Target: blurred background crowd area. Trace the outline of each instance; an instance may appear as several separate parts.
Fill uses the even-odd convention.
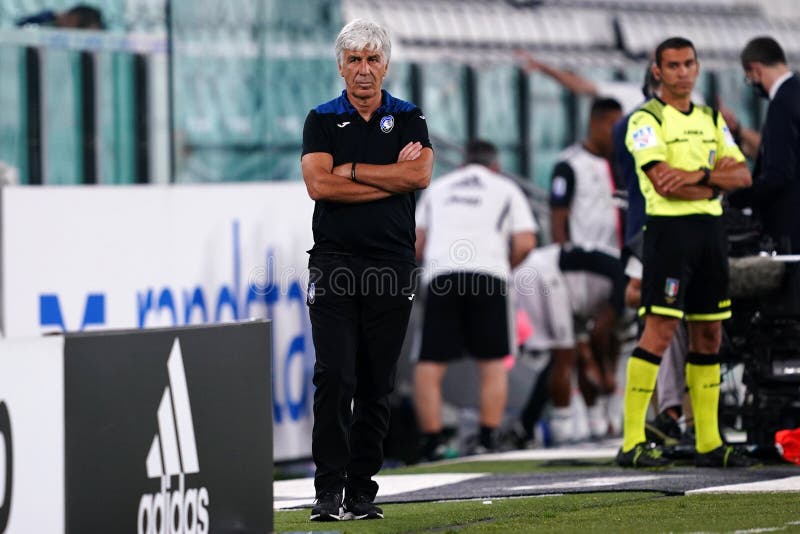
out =
[[[559,150],[583,136],[591,99],[574,95],[542,73],[523,70],[515,50],[524,49],[540,60],[599,82],[626,80],[640,85],[649,52],[661,39],[678,34],[692,39],[697,47],[702,71],[697,87],[709,104],[721,98],[745,126],[758,127],[765,109],[743,82],[738,53],[750,38],[768,33],[783,45],[792,67],[800,56],[800,13],[794,0],[402,0],[86,0],[102,12],[105,29],[94,31],[16,25],[20,19],[43,10],[63,11],[76,4],[75,0],[0,0],[0,161],[14,168],[21,184],[140,183],[301,180],[299,163],[304,119],[309,109],[340,94],[343,86],[334,58],[333,41],[344,22],[357,17],[372,19],[390,28],[394,47],[385,88],[398,97],[416,102],[425,112],[437,156],[435,175],[445,173],[460,163],[463,142],[476,136],[497,143],[505,170],[546,189]],[[174,54],[166,54],[170,41]]]

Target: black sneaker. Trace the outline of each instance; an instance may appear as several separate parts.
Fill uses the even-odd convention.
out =
[[[663,455],[675,461],[693,461],[695,454],[695,439],[694,426],[689,424],[686,428],[677,444],[672,446],[663,446]]]
[[[665,467],[672,464],[671,460],[663,456],[660,449],[647,443],[643,442],[636,445],[629,451],[624,453],[621,447],[615,460],[618,465],[624,467],[635,467],[639,468],[650,467]]]
[[[512,425],[499,434],[499,450],[503,451],[527,449],[533,448],[534,440],[533,432],[528,432],[520,421],[515,421]]]
[[[443,460],[447,454],[447,446],[444,437],[441,433],[433,433],[429,434],[423,434],[420,439],[419,452],[419,460],[425,462],[430,462]]]
[[[337,521],[343,519],[343,511],[342,504],[343,502],[341,489],[340,491],[332,491],[324,493],[316,499],[311,511],[310,521]]]
[[[721,446],[707,453],[695,453],[695,465],[698,467],[714,467],[721,468],[744,467],[750,467],[760,465],[759,461],[746,455],[742,450],[730,445],[721,445]]]
[[[658,445],[673,446],[678,444],[682,435],[678,422],[667,414],[662,412],[651,422],[645,423],[645,435],[648,440]]]
[[[492,443],[488,444],[481,442],[480,438],[478,434],[474,434],[466,437],[464,440],[463,446],[461,451],[463,456],[470,456],[494,453],[494,452],[498,452],[499,448],[497,445]]]
[[[373,503],[371,498],[363,494],[356,494],[351,497],[345,497],[344,503],[345,517],[343,518],[350,520],[354,519],[358,520],[365,519],[383,519],[384,517],[382,509]]]

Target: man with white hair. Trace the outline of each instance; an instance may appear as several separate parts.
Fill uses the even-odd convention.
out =
[[[383,511],[373,503],[379,487],[372,479],[383,463],[382,443],[389,428],[389,394],[394,386],[395,371],[415,292],[415,192],[428,186],[434,160],[424,115],[420,109],[381,90],[388,68],[392,46],[385,28],[365,20],[353,20],[340,31],[335,47],[339,70],[345,82],[345,91],[338,97],[309,111],[303,133],[302,173],[310,196],[315,202],[312,225],[314,240],[309,262],[310,277],[307,297],[316,356],[313,380],[315,387],[312,453],[316,468],[315,478],[316,500],[309,519],[317,521],[383,518]]]

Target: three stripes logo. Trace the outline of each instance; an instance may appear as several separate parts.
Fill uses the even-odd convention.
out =
[[[207,534],[209,527],[209,493],[206,487],[186,489],[185,484],[185,475],[200,472],[190,403],[180,344],[176,337],[167,362],[169,385],[165,389],[157,410],[158,431],[153,439],[145,461],[148,478],[162,480],[160,493],[143,495],[140,500],[138,512],[137,530],[139,534]],[[176,475],[178,479],[177,489],[172,486],[172,480]]]

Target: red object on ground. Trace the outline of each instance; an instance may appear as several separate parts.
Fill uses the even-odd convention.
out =
[[[792,430],[781,430],[775,433],[775,444],[778,451],[784,459],[792,463],[800,464],[800,427]]]

